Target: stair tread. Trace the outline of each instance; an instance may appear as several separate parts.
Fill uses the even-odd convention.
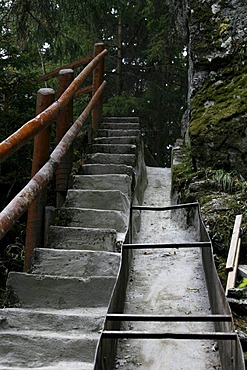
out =
[[[118,232],[127,232],[128,223],[129,215],[122,211],[116,210],[111,210],[95,209],[89,208],[87,209],[75,207],[64,207],[60,209],[59,214],[62,219],[65,226],[87,226],[92,225],[92,227],[97,227],[101,224],[107,228],[114,228]]]
[[[77,175],[73,176],[72,181],[72,185],[73,189],[92,190],[118,190],[125,194],[129,196],[131,195],[131,181],[130,177],[126,174],[114,174],[110,175],[106,174],[100,175]]]
[[[32,370],[66,370],[70,369],[77,370],[93,370],[94,368],[94,364],[92,363],[87,362],[69,361],[65,361],[59,362],[57,361],[53,364],[55,365],[45,366],[32,367]],[[5,366],[3,370],[6,369],[23,370],[27,370],[31,368],[29,367],[22,367],[14,366],[14,369],[13,367]]]
[[[89,160],[89,163],[96,164],[102,163],[103,164],[121,164],[128,165],[134,167],[136,163],[137,158],[135,154],[118,154],[100,153],[94,153]]]
[[[27,308],[12,308],[10,307],[1,309],[0,312],[0,318],[5,315],[14,313],[21,314],[29,314],[40,315],[38,314],[47,315],[60,316],[71,317],[69,316],[76,317],[84,317],[89,316],[87,317],[105,316],[107,311],[107,306],[105,306],[100,307],[87,307],[75,308],[63,309],[41,308],[37,308],[33,309]]]
[[[87,174],[85,175],[94,174],[127,174],[131,176],[133,175],[133,167],[125,164],[109,164],[94,163],[90,164],[83,164],[79,170],[79,174]]]
[[[68,277],[34,274],[29,274],[17,272],[11,272],[7,280],[7,305],[14,307],[25,307],[29,308],[44,307],[64,309],[68,308],[83,307],[104,307],[108,304],[112,290],[116,280],[116,277],[109,276],[101,277],[91,277],[87,278],[75,277]]]
[[[123,211],[127,213],[130,206],[130,202],[128,198],[125,194],[118,190],[99,190],[69,189],[67,195],[66,201],[65,203],[65,207],[74,207],[78,208],[82,207],[85,209],[91,209],[112,210]]]
[[[93,143],[98,144],[111,144],[115,145],[120,144],[130,144],[134,145],[137,144],[138,140],[139,140],[137,136],[120,136],[122,137],[116,136],[112,136],[110,137],[99,137],[95,138]]]
[[[2,330],[0,331],[1,335],[1,339],[3,340],[5,335],[6,337],[8,335],[12,336],[12,335],[20,337],[22,336],[27,337],[28,335],[29,340],[33,338],[52,338],[56,340],[63,339],[72,339],[70,340],[76,339],[74,340],[87,339],[97,341],[99,337],[99,333],[88,332],[80,333],[80,334],[72,332],[62,332],[47,330],[42,331],[38,330],[24,330],[8,329],[6,330]]]
[[[32,273],[37,274],[45,274],[49,272],[51,276],[60,276],[60,275],[68,277],[94,277],[117,276],[120,262],[120,254],[111,252],[99,251],[66,250],[43,248],[36,248],[34,252],[34,260],[32,268]]]
[[[0,332],[17,330],[21,331],[25,330],[35,330],[40,332],[50,331],[64,333],[97,333],[102,329],[107,311],[107,307],[91,307],[89,308],[73,309],[67,310],[43,309],[13,308],[3,309],[0,315]]]
[[[139,122],[139,117],[131,116],[128,117],[124,116],[107,116],[103,118],[103,122],[107,122],[108,121],[113,122],[111,121],[116,122],[120,120],[132,122]]]
[[[91,250],[101,250],[114,251],[116,246],[117,234],[116,230],[112,228],[88,228],[84,227],[56,226],[50,226],[47,246],[51,248],[59,249],[71,249],[84,250],[82,249]]]

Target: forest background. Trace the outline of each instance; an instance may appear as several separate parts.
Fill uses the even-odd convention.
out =
[[[0,0],[1,16],[0,20],[1,32],[0,57],[0,140],[3,140],[35,115],[36,91],[46,85],[38,82],[38,77],[58,67],[92,54],[95,42],[103,42],[108,50],[105,72],[108,85],[104,98],[104,115],[139,116],[145,145],[151,153],[159,166],[170,166],[170,147],[180,135],[181,127],[181,119],[186,107],[187,81],[187,55],[184,42],[176,31],[175,22],[165,2],[160,0],[120,0],[116,1],[106,0],[82,1],[62,0]],[[31,176],[32,143],[23,148],[0,166],[1,174],[0,187],[1,191],[0,204],[1,210],[26,183]],[[25,238],[22,218],[13,229],[1,242],[2,259],[0,267],[4,277],[12,267],[17,270],[22,268],[23,245]],[[74,109],[74,113],[76,118],[87,98],[77,99]],[[48,85],[56,90],[56,78]]]

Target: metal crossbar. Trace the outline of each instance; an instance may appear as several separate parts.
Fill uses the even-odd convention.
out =
[[[163,249],[170,248],[189,248],[198,247],[209,248],[211,247],[211,243],[209,242],[192,242],[190,243],[158,243],[152,244],[154,243],[146,244],[123,244],[123,248],[126,249],[149,249],[147,248],[155,249],[159,249],[165,248]]]
[[[132,210],[139,210],[156,211],[165,211],[178,209],[187,208],[195,208],[199,206],[199,203],[195,202],[193,203],[189,203],[173,205],[162,207],[145,206],[133,205],[131,206]]]
[[[108,321],[136,321],[159,322],[231,322],[232,320],[231,315],[149,315],[141,314],[143,315],[135,314],[121,314],[114,313],[110,314],[107,314],[106,319]]]
[[[129,241],[132,242],[132,217],[133,210],[148,211],[166,211],[179,209],[190,208],[197,208],[199,207],[199,203],[198,202],[195,202],[191,203],[179,204],[161,207],[147,206],[145,206],[135,205],[131,204],[130,211],[129,230],[130,228]]]
[[[174,333],[173,332],[169,333],[159,333],[135,331],[102,331],[102,338],[118,338],[141,339],[179,339],[183,340],[187,339],[196,340],[232,340],[237,341],[237,334],[233,332],[210,332],[188,333],[184,333],[180,332]]]

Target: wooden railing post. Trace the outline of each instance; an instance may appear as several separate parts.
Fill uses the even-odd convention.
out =
[[[102,120],[103,110],[103,96],[101,96],[95,106],[92,113],[92,136],[94,137],[97,130],[99,126],[100,121]],[[104,78],[104,59],[102,59],[102,61],[98,64],[94,70],[93,77],[93,95],[94,95],[99,87],[102,83]],[[102,52],[105,48],[104,43],[96,43],[95,46],[94,52],[94,56],[96,56]]]
[[[58,208],[62,206],[65,200],[68,186],[69,179],[72,167],[73,155],[73,148],[71,147],[66,154],[63,159],[56,172],[56,190],[57,194],[56,199],[56,204]],[[57,120],[56,135],[56,144],[58,144],[64,135],[68,130],[73,122],[73,100],[72,98],[65,108],[59,116]],[[73,69],[63,69],[59,72],[58,89],[58,99],[62,94],[73,81]]]
[[[31,261],[34,248],[43,246],[44,230],[43,226],[44,220],[44,208],[46,201],[46,189],[41,192],[28,209],[28,214],[26,232],[25,252],[24,271],[28,271],[31,266]],[[31,176],[33,177],[47,161],[49,159],[50,145],[50,127],[37,134],[34,140],[32,171]],[[54,102],[55,93],[53,89],[47,88],[43,88],[37,91],[36,111],[36,115],[38,115]]]

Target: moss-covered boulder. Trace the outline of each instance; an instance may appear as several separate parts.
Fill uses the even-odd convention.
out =
[[[209,166],[216,169],[220,168],[229,171],[233,169],[247,178],[247,11],[246,0],[169,0],[170,6],[177,17],[178,25],[184,29],[185,43],[188,39],[189,71],[188,110],[185,122],[184,132],[188,133],[194,159],[194,163],[198,169],[204,168]]]
[[[206,1],[200,0],[189,0],[188,4],[191,12],[188,21],[190,38],[191,80],[189,105],[190,109],[189,134],[193,157],[198,168],[204,168],[209,166],[216,169],[220,168],[229,171],[234,169],[247,178],[247,54],[247,9],[245,0]]]
[[[224,68],[216,76],[212,75],[208,79],[191,100],[191,119],[189,127],[189,132],[192,150],[192,154],[196,160],[198,167],[204,167],[222,168],[228,171],[235,169],[245,177],[247,177],[247,66],[243,66],[238,72],[227,76]]]

